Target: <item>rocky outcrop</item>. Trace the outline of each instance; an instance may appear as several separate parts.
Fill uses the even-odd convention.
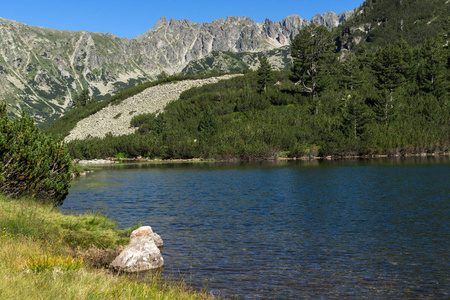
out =
[[[160,268],[164,266],[164,261],[160,250],[157,245],[158,244],[162,249],[163,242],[159,235],[153,232],[150,226],[143,226],[134,231],[133,232],[130,237],[130,244],[126,246],[124,250],[111,262],[110,267],[118,271],[129,272],[141,272]]]
[[[189,62],[187,66],[182,70],[182,74],[188,75],[199,74],[203,74],[223,72],[240,72],[247,69],[256,70],[260,64],[260,60],[263,56],[267,57],[273,70],[288,70],[292,65],[293,61],[290,53],[290,49],[289,45],[274,49],[260,52],[250,52],[236,53],[215,51],[204,57],[204,58]]]
[[[187,80],[151,87],[138,94],[127,99],[116,105],[112,104],[106,107],[94,114],[78,122],[76,126],[64,140],[67,142],[77,139],[84,139],[88,137],[104,137],[109,133],[116,136],[134,133],[138,129],[130,126],[130,121],[135,115],[147,113],[155,113],[163,110],[166,105],[173,100],[177,100],[182,92],[188,89],[201,86],[205,84],[215,83],[223,79],[228,79],[238,75],[227,75],[219,77],[215,77],[199,80]]]
[[[321,26],[321,25],[325,26],[330,29],[331,29],[338,26],[343,22],[347,20],[353,16],[354,11],[349,11],[339,14],[339,15],[334,12],[330,11],[326,12],[322,15],[318,14],[313,17],[310,22],[316,25],[317,26]]]
[[[141,236],[150,236],[153,240],[154,241],[156,246],[161,250],[162,250],[164,244],[162,239],[157,233],[153,232],[151,227],[149,226],[141,226],[141,227],[133,231],[130,236],[130,239]]]
[[[18,115],[22,109],[33,115],[38,123],[50,123],[61,115],[71,107],[74,96],[87,86],[97,100],[105,99],[122,89],[154,78],[163,71],[170,74],[179,72],[191,61],[203,58],[214,51],[227,51],[236,53],[265,51],[288,45],[301,28],[310,23],[299,16],[294,15],[275,22],[268,20],[257,23],[246,17],[229,17],[202,24],[191,22],[187,20],[168,20],[164,17],[149,31],[132,39],[119,38],[111,34],[84,32],[86,31],[73,32],[29,26],[21,23],[0,18],[0,100],[6,100],[11,113]],[[331,28],[346,19],[347,15],[339,15],[329,12],[310,21]]]

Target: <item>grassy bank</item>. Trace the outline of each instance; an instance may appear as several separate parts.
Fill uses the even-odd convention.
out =
[[[0,265],[0,299],[212,299],[205,293],[196,292],[181,283],[169,283],[156,275],[148,275],[145,281],[136,281],[126,276],[120,276],[100,266],[113,256],[119,253],[121,247],[129,241],[129,235],[132,229],[122,231],[117,229],[115,223],[98,214],[72,215],[64,215],[54,208],[26,199],[13,200],[0,194]]]

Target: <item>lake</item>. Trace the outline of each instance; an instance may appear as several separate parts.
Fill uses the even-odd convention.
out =
[[[172,278],[182,278],[195,287],[207,287],[211,292],[240,299],[327,299],[331,298],[384,299],[430,299],[450,297],[450,225],[450,158],[446,157],[426,158],[331,161],[291,161],[248,163],[188,163],[125,165],[104,167],[85,177],[74,181],[70,192],[61,209],[65,212],[101,212],[116,220],[120,228],[131,227],[140,221],[144,225],[150,225],[164,240],[163,254],[166,264],[163,275]]]

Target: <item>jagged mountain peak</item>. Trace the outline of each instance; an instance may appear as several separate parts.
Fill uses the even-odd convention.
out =
[[[310,22],[297,15],[291,15],[280,21],[267,20],[257,23],[247,16],[231,16],[208,23],[197,23],[185,20],[168,19],[164,16],[148,31],[132,39],[121,38],[109,33],[94,33],[83,31],[74,32],[30,26],[18,22],[0,18],[0,100],[6,100],[10,113],[19,114],[21,110],[25,110],[33,115],[39,123],[51,122],[71,107],[73,97],[86,87],[97,100],[105,99],[123,89],[141,82],[153,79],[163,71],[169,74],[178,73],[191,61],[203,58],[214,51],[227,51],[232,53],[268,51],[288,45],[297,33]],[[337,14],[328,13],[315,21],[331,28],[339,23]]]
[[[169,23],[166,17],[162,16],[155,25],[154,28],[159,28],[157,27],[165,26]]]

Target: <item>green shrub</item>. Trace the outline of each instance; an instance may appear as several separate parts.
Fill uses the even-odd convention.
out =
[[[133,127],[139,127],[144,124],[147,123],[151,123],[149,124],[154,125],[155,120],[156,116],[156,113],[147,113],[145,114],[140,114],[133,117],[130,122],[130,126]]]
[[[120,159],[124,159],[129,158],[127,154],[122,152],[117,154],[116,153],[115,158]]]
[[[27,195],[32,197],[50,202],[56,205],[61,205],[68,193],[71,181],[73,176],[70,171],[71,165],[71,161],[64,143],[60,141],[56,141],[42,133],[35,125],[33,120],[30,116],[23,114],[21,118],[10,121],[6,112],[6,104],[0,104],[0,164],[1,168],[0,179],[0,191],[1,193],[15,197]]]

